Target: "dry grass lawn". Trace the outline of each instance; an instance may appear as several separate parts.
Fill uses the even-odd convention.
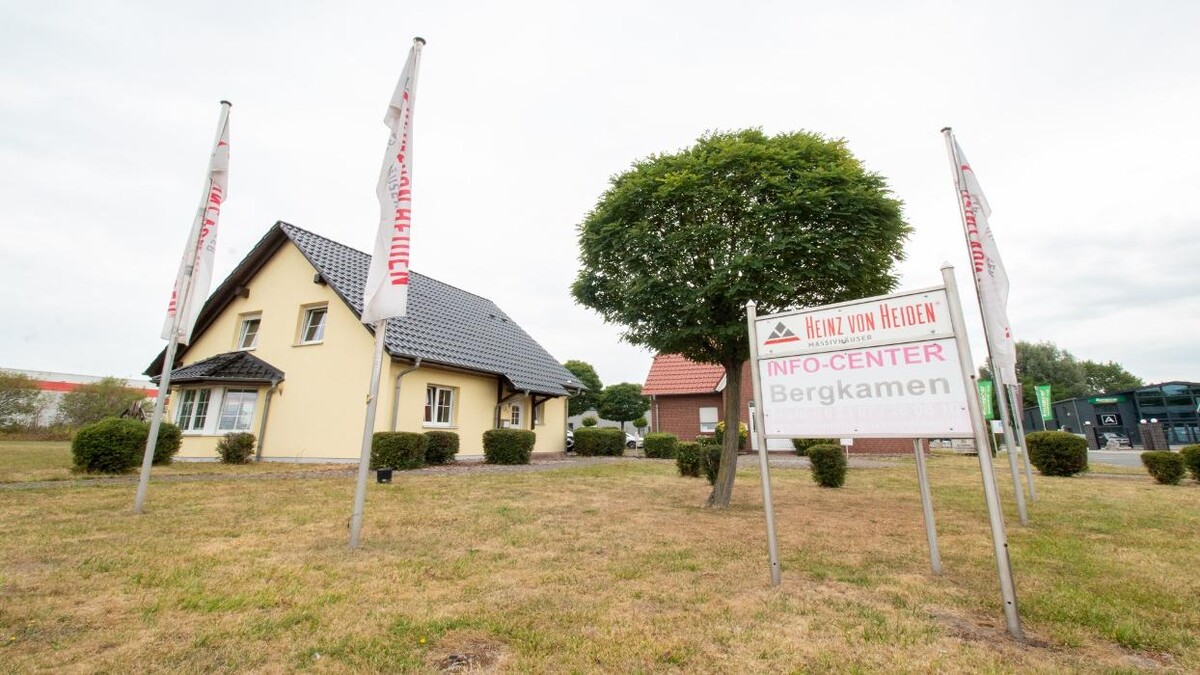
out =
[[[709,488],[702,480],[678,478],[669,461],[639,460],[517,474],[399,475],[393,485],[370,484],[362,550],[347,550],[347,523],[355,486],[351,477],[152,483],[145,515],[132,515],[133,485],[0,490],[0,672],[112,672],[364,672],[1053,672],[1200,671],[1199,486],[1190,480],[1175,488],[1126,477],[1038,478],[1039,501],[1031,505],[1031,526],[1022,529],[1010,514],[1009,533],[1018,597],[1030,643],[1016,643],[1005,632],[976,459],[935,456],[930,463],[945,575],[930,575],[912,462],[852,471],[843,490],[820,489],[804,469],[773,469],[784,584],[770,588],[758,471],[740,471],[732,508],[718,512],[700,508]]]

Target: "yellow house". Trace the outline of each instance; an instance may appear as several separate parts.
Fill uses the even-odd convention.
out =
[[[359,321],[370,256],[284,222],[277,222],[207,301],[198,318],[189,346],[181,346],[171,376],[171,393],[167,417],[184,431],[180,459],[216,459],[216,444],[227,432],[242,431],[256,434],[259,459],[295,461],[356,460],[360,455],[374,343],[373,329]],[[490,300],[416,273],[411,275],[407,317],[388,319],[375,431],[456,431],[460,440],[460,454],[481,454],[484,431],[505,426],[535,431],[535,453],[564,452],[567,398],[584,386]],[[164,349],[145,373],[157,379],[163,371]]]

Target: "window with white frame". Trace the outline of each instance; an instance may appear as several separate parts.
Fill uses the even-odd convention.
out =
[[[424,422],[426,426],[452,426],[453,419],[454,389],[433,385],[427,385],[426,400],[424,415]]]
[[[237,350],[252,350],[256,348],[259,329],[261,321],[261,314],[251,314],[242,316],[240,324],[237,345]]]
[[[206,388],[200,389],[185,389],[181,392],[180,403],[176,417],[176,423],[182,431],[202,431],[206,425],[211,395],[211,389]]]
[[[539,426],[544,424],[545,410],[544,412],[545,403],[541,403],[533,407],[533,418],[534,424]]]
[[[509,427],[518,429],[522,428],[522,421],[523,405],[519,403],[514,403],[510,405],[510,411],[508,420],[507,420]]]
[[[323,341],[327,315],[327,305],[308,307],[304,313],[301,327],[299,344],[312,344],[319,343]]]
[[[715,433],[718,420],[718,407],[702,407],[698,409],[699,414],[700,430],[701,433]]]
[[[228,389],[223,394],[218,423],[218,431],[250,431],[257,398],[257,390]]]

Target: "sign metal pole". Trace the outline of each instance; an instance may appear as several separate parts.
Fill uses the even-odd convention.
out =
[[[367,407],[356,486],[356,491],[351,519],[349,549],[358,549],[365,505],[365,499],[377,405],[379,382],[382,366],[386,327],[386,318],[376,322],[374,326],[376,340],[373,361],[372,372],[367,403]]]
[[[913,444],[916,462],[921,501],[929,548],[931,569],[934,574],[938,575],[942,574],[942,567],[932,504],[930,488],[921,439],[914,439]]]
[[[985,432],[978,424],[982,418],[975,379],[970,367],[971,355],[952,265],[945,264],[941,269],[948,296],[952,321],[955,328],[956,340],[971,418],[975,427],[975,440],[992,534],[993,544],[1008,631],[1016,640],[1025,641],[1019,615],[1005,529],[997,487]]]
[[[750,345],[750,363],[753,394],[757,403],[754,407],[755,422],[763,497],[771,578],[771,586],[779,586],[781,582],[781,571],[778,552],[771,485],[763,411],[761,386],[758,362],[758,343],[756,325],[756,304],[749,300],[746,305],[748,332]]]

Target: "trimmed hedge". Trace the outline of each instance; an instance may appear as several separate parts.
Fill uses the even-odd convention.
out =
[[[700,465],[703,472],[710,485],[715,485],[723,451],[723,446],[713,443],[700,444]]]
[[[254,434],[245,432],[229,432],[217,444],[216,449],[223,463],[230,464],[248,464],[254,452],[256,438]]]
[[[1195,445],[1190,445],[1182,447],[1179,452],[1185,464],[1191,473],[1193,480],[1200,481],[1200,444]]]
[[[620,456],[624,454],[626,434],[618,428],[585,427],[574,431],[575,441],[574,451],[581,456]]]
[[[182,438],[182,432],[179,427],[169,422],[161,421],[158,433],[152,465],[170,465],[181,446]],[[146,428],[147,438],[149,431],[149,426],[147,423]]]
[[[427,464],[434,465],[451,463],[455,461],[455,456],[459,449],[459,435],[453,431],[425,431],[426,446],[424,459]]]
[[[828,443],[819,443],[808,447],[808,457],[810,461],[814,481],[823,487],[837,488],[844,486],[847,470],[847,464],[845,454],[841,446]]]
[[[71,445],[74,465],[77,469],[91,473],[126,473],[139,466],[144,455],[149,427],[144,422],[129,419],[108,418],[79,428]]]
[[[1087,443],[1085,439],[1067,432],[1057,431],[1043,431],[1026,434],[1030,462],[1044,475],[1068,477],[1088,470]]]
[[[743,422],[739,422],[739,428],[738,449],[744,451],[749,433],[747,425]],[[718,445],[723,444],[724,433],[726,426],[724,420],[717,422],[715,430],[714,438]]]
[[[582,426],[587,428],[594,427],[598,424],[598,419],[593,416],[583,417],[581,421]]]
[[[483,440],[485,462],[492,464],[529,464],[532,450],[536,440],[536,435],[534,431],[511,429],[494,429],[483,432]],[[577,433],[576,448],[578,448],[578,431]]]
[[[1178,485],[1187,472],[1185,465],[1184,457],[1180,454],[1167,451],[1155,451],[1151,452],[1142,452],[1141,461],[1151,475],[1158,483],[1166,485]]]
[[[678,439],[673,433],[648,433],[644,438],[644,450],[646,458],[674,459],[677,453]]]
[[[423,434],[410,432],[376,432],[372,438],[370,465],[369,469],[389,468],[400,470],[416,469],[422,467],[425,461],[426,438]]]
[[[699,477],[701,468],[701,444],[694,442],[679,442],[676,447],[676,464],[680,475],[686,477]]]
[[[807,456],[809,448],[814,445],[822,443],[826,443],[825,439],[801,438],[793,438],[792,441],[793,448],[798,456]]]

